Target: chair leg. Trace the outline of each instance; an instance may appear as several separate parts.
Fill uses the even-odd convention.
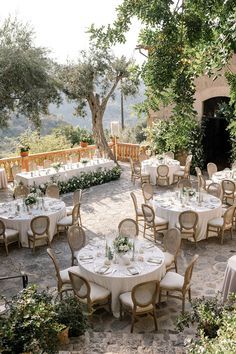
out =
[[[231,236],[231,241],[233,239],[233,235],[232,228],[231,226],[230,232]]]
[[[206,235],[206,239],[208,239],[209,233],[208,235],[209,230],[209,226],[207,225]]]
[[[223,244],[224,234],[224,230],[222,230],[221,233],[221,246]]]
[[[158,330],[158,326],[157,322],[156,311],[154,307],[153,310],[153,315],[155,328],[156,332]]]
[[[161,303],[161,299],[162,291],[163,290],[159,289],[159,305]]]
[[[182,305],[182,314],[184,314],[185,310],[185,294],[183,294]]]
[[[5,248],[7,257],[9,254],[8,249],[8,245],[6,241],[5,244]]]
[[[177,261],[175,259],[174,263],[175,265],[175,269],[176,273],[178,273],[177,266]]]
[[[132,320],[131,327],[131,331],[129,332],[133,333],[134,326],[135,322],[135,317],[133,313],[132,315]]]
[[[145,239],[146,231],[146,222],[144,222],[144,229],[143,236]]]
[[[189,298],[189,302],[191,302],[191,288],[189,288],[188,293]]]
[[[123,312],[122,303],[120,300],[120,320],[122,320]]]

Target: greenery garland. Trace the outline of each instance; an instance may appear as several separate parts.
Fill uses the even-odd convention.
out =
[[[66,181],[56,181],[55,178],[49,183],[42,184],[38,186],[34,185],[31,189],[31,193],[32,192],[36,193],[39,188],[41,192],[45,193],[47,186],[52,183],[57,183],[60,190],[60,194],[63,194],[73,192],[77,189],[86,189],[93,186],[98,185],[119,179],[122,171],[119,167],[115,167],[109,170],[100,168],[96,171],[86,173],[82,172],[79,176],[75,176]]]

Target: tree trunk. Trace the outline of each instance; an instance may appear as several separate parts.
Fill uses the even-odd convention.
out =
[[[107,154],[110,159],[114,160],[114,162],[118,164],[116,158],[108,145],[107,141],[106,140],[103,128],[103,114],[100,109],[93,112],[92,111],[92,116],[93,132],[94,138],[97,146],[100,152],[103,152]]]

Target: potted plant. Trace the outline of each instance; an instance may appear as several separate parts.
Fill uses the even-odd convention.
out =
[[[91,134],[90,134],[87,132],[83,132],[80,137],[80,146],[82,147],[86,147],[91,144],[92,144],[93,140]]]
[[[34,285],[28,287],[8,301],[7,300],[8,313],[4,316],[0,317],[0,352],[4,354],[12,353],[17,354],[28,352],[35,354],[39,354],[45,352],[49,354],[57,353],[59,344],[58,335],[65,327],[65,325],[59,323],[57,315],[54,308],[55,307],[51,296],[46,291],[38,292],[36,286]]]
[[[55,310],[57,314],[58,318],[58,322],[64,325],[68,328],[68,331],[69,337],[74,337],[82,335],[88,327],[86,318],[83,313],[81,307],[80,303],[77,301],[75,297],[70,296],[59,301],[55,306]]]
[[[28,156],[30,148],[27,144],[27,146],[21,145],[19,146],[20,150],[20,153],[21,157],[25,157]]]

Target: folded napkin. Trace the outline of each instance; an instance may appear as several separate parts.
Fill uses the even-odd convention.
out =
[[[88,260],[93,259],[93,255],[89,254],[87,255],[82,255],[78,258],[81,260]]]
[[[96,272],[96,273],[101,274],[105,274],[109,269],[109,267],[104,265],[105,266],[100,267]]]
[[[158,257],[150,257],[147,261],[150,263],[161,264],[163,260],[162,258]]]
[[[136,267],[131,266],[127,268],[128,272],[132,275],[136,275],[140,273],[138,270],[139,269],[134,268]]]

